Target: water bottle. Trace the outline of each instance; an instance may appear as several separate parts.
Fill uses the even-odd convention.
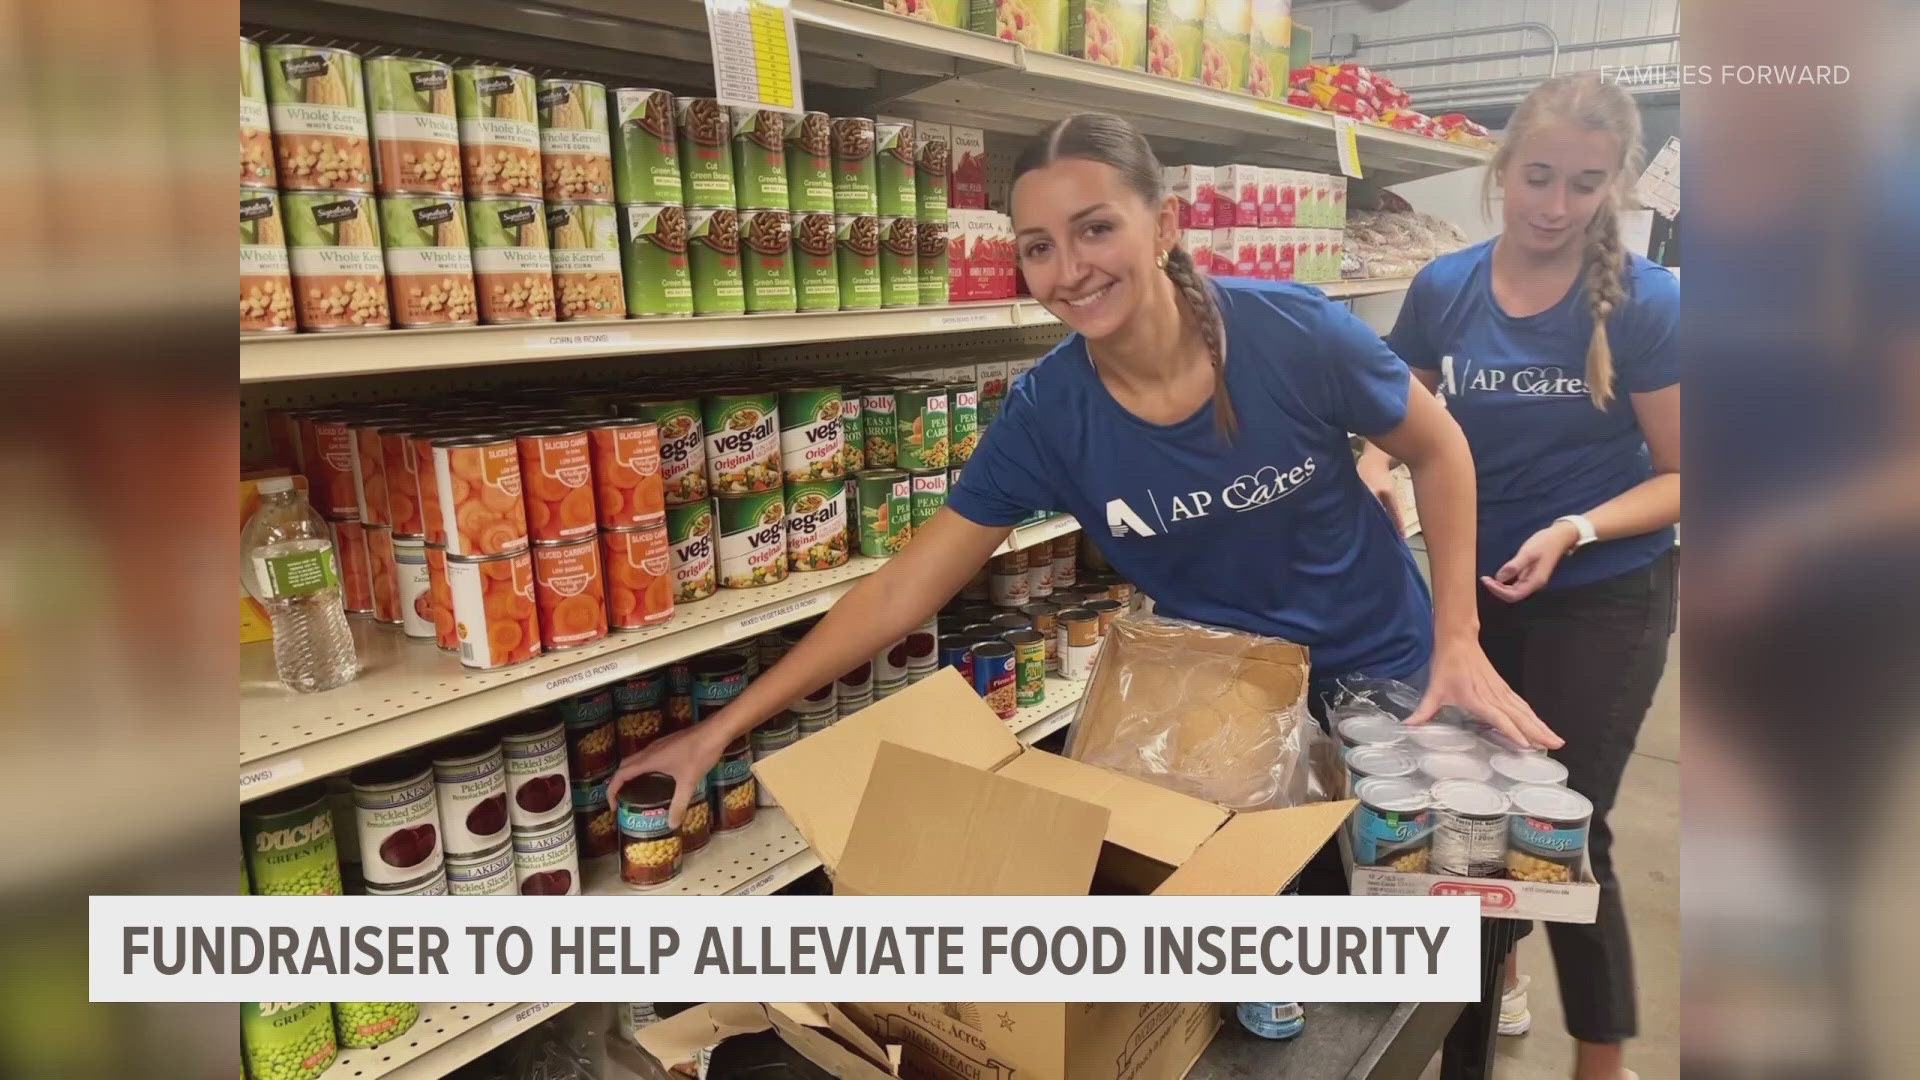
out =
[[[350,682],[360,670],[343,602],[338,566],[328,527],[288,476],[258,480],[261,504],[247,522],[241,534],[241,573],[244,587],[271,615],[277,673],[283,684],[298,692],[319,692]]]
[[[1304,1015],[1301,1006],[1293,1002],[1256,1002],[1238,1004],[1237,1016],[1243,1027],[1258,1036],[1270,1039],[1292,1039],[1303,1031]]]

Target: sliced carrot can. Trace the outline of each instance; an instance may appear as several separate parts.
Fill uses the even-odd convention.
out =
[[[318,413],[302,419],[303,455],[308,479],[311,504],[325,516],[331,518],[356,517],[359,513],[358,493],[354,484],[352,434],[349,417],[340,413]]]
[[[664,521],[651,526],[627,530],[605,530],[599,535],[608,583],[608,603],[609,623],[613,630],[637,630],[664,622],[673,616],[675,584],[672,576],[667,527]]]
[[[411,440],[411,426],[387,424],[378,429],[385,476],[390,521],[396,537],[422,537],[424,532],[418,475],[417,459]]]
[[[330,529],[339,565],[344,607],[347,612],[372,614],[374,608],[370,555],[364,529],[358,519],[349,519],[329,521]]]
[[[532,555],[522,550],[475,561],[448,557],[446,566],[461,663],[469,668],[494,669],[525,661],[540,655],[542,648],[536,605]]]
[[[535,581],[535,594],[543,651],[555,651],[582,646],[604,638],[609,630],[605,583],[597,538],[591,537],[565,544],[537,545],[532,549]]]
[[[523,491],[520,457],[514,438],[504,435],[477,435],[440,438],[432,441],[433,476],[448,555],[459,558],[481,558],[524,549],[529,542],[528,517]]]
[[[593,476],[588,434],[584,428],[564,425],[525,429],[516,434],[525,494],[525,512],[529,538],[536,543],[572,542],[595,535],[597,518],[592,483]]]
[[[388,489],[384,450],[381,444],[378,421],[365,421],[351,425],[351,465],[359,515],[363,524],[369,526],[391,526]]]
[[[658,426],[654,422],[636,417],[618,417],[601,422],[588,430],[599,526],[604,529],[625,529],[664,523],[665,505]]]
[[[453,609],[446,551],[443,545],[426,544],[425,557],[428,575],[430,604],[434,630],[433,634],[437,647],[443,651],[458,653],[460,643]]]
[[[439,492],[433,464],[433,443],[436,439],[452,437],[453,433],[445,431],[423,431],[407,433],[408,454],[412,462],[420,508],[422,534],[429,544],[444,547],[447,543],[444,514],[439,499]]]
[[[369,557],[374,619],[378,622],[395,625],[403,624],[396,556],[391,529],[384,526],[362,525]]]

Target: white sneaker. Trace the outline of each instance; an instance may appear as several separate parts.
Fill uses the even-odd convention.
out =
[[[1527,993],[1531,978],[1523,974],[1512,987],[1503,993],[1498,1021],[1498,1033],[1503,1036],[1517,1036],[1526,1034],[1531,1028],[1531,1016],[1528,1006]]]

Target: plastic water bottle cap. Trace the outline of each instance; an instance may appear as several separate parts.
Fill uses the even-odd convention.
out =
[[[294,486],[293,478],[289,476],[279,476],[260,479],[257,483],[257,491],[262,494],[269,494],[292,490]]]

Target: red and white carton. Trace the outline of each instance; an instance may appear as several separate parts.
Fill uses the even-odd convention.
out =
[[[1181,246],[1191,256],[1196,267],[1200,272],[1209,274],[1213,273],[1213,229],[1186,229],[1181,235]]]
[[[1214,273],[1221,276],[1255,277],[1257,272],[1260,232],[1257,227],[1236,227],[1214,228],[1213,233],[1214,253],[1213,257]]]
[[[1347,217],[1348,178],[1344,175],[1329,176],[1331,199],[1331,207],[1328,213],[1328,225],[1333,228],[1344,229]]]
[[[1306,174],[1290,169],[1274,169],[1276,188],[1275,218],[1273,224],[1278,227],[1287,228],[1299,227],[1300,223],[1298,211],[1302,188],[1302,179]]]
[[[1260,280],[1278,280],[1276,267],[1279,236],[1282,230],[1262,227],[1257,230],[1259,236],[1258,251],[1254,276]]]
[[[1300,230],[1289,228],[1262,228],[1263,244],[1271,237],[1274,248],[1274,280],[1287,281],[1296,279],[1297,235]]]
[[[1163,166],[1163,188],[1177,199],[1180,228],[1193,230],[1212,230],[1216,225],[1216,188],[1215,167],[1190,165]]]
[[[1263,228],[1281,227],[1279,205],[1280,192],[1289,170],[1275,167],[1261,167],[1259,171],[1260,181],[1260,192],[1258,225]]]
[[[950,167],[948,198],[950,208],[984,209],[987,205],[987,164],[983,130],[975,128],[955,126],[951,128]]]
[[[1261,167],[1245,164],[1230,164],[1215,167],[1216,211],[1214,227],[1257,227],[1259,223],[1259,210],[1261,179]]]

